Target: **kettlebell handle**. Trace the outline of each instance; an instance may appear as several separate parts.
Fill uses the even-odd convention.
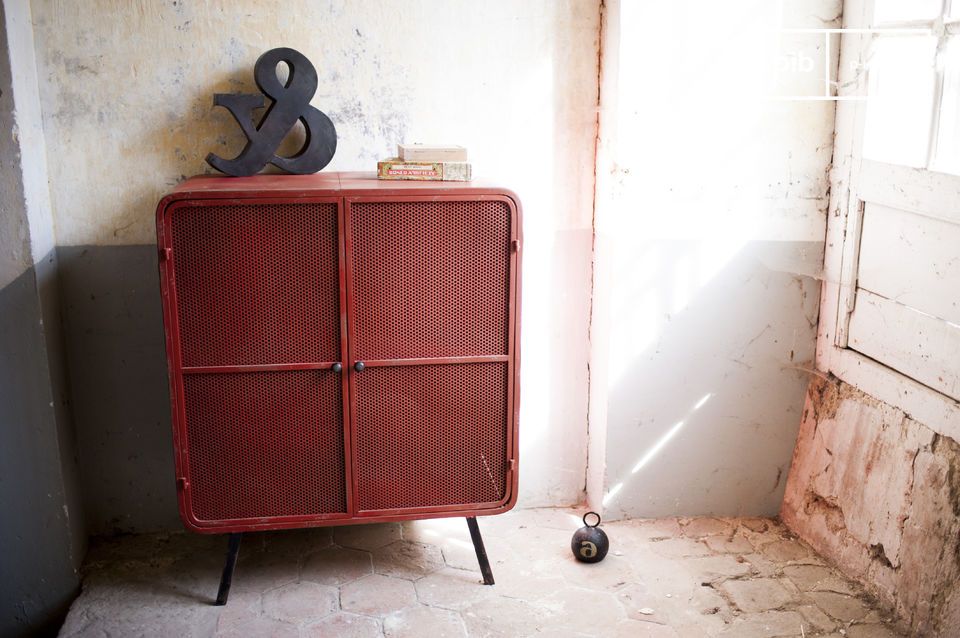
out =
[[[592,512],[588,512],[583,516],[582,521],[586,527],[595,527],[599,526],[601,522],[601,518],[599,514],[591,511]],[[592,515],[596,517],[596,524],[590,525],[587,521],[587,517]]]

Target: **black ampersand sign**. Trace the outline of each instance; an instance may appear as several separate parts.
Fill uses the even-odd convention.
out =
[[[262,54],[255,63],[254,78],[262,94],[214,94],[214,106],[227,107],[249,140],[237,157],[231,160],[224,159],[212,153],[208,154],[206,161],[220,172],[235,176],[249,176],[257,173],[270,163],[289,173],[306,174],[317,172],[328,164],[336,151],[337,137],[334,125],[327,115],[309,104],[318,86],[318,78],[315,67],[302,53],[290,48],[275,48]],[[299,119],[303,122],[306,132],[306,140],[301,150],[291,157],[280,157],[275,154],[281,142]],[[286,85],[280,83],[276,71],[279,62],[285,62],[290,69]],[[253,123],[254,110],[265,107],[267,96],[272,101],[255,129]]]

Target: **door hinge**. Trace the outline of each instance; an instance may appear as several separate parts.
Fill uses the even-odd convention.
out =
[[[510,243],[510,247],[512,252],[517,252],[519,249],[519,240],[517,239],[512,239]]]
[[[172,249],[168,247],[164,247],[159,249],[159,260],[161,263],[167,261],[171,258],[172,254]]]
[[[516,459],[509,459],[508,463],[508,467],[509,471],[515,471],[516,467]]]
[[[178,489],[182,490],[186,490],[190,485],[189,481],[184,477],[177,477],[177,485]]]

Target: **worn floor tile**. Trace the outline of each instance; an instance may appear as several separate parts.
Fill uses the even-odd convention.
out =
[[[494,594],[494,587],[482,585],[482,576],[477,570],[469,571],[447,567],[420,579],[416,583],[416,595],[421,602],[430,606],[454,610],[460,609],[486,597]]]
[[[298,638],[300,633],[296,625],[278,620],[265,616],[259,616],[242,625],[234,625],[218,630],[216,634],[217,638],[247,638],[251,636],[268,636],[272,638]],[[178,634],[168,632],[167,636],[174,636]]]
[[[692,538],[700,538],[708,536],[727,536],[733,532],[733,527],[729,520],[718,519],[714,518],[693,518],[681,522],[683,535]]]
[[[693,573],[699,576],[702,580],[711,582],[736,577],[741,577],[751,573],[752,567],[747,561],[731,555],[712,555],[710,556],[701,556],[688,558],[683,561],[684,566]]]
[[[834,619],[844,622],[863,621],[870,611],[869,606],[863,601],[855,597],[839,593],[823,591],[825,592],[811,592],[809,596],[817,606]]]
[[[306,557],[301,573],[302,579],[325,585],[339,586],[361,578],[373,572],[371,556],[369,552],[344,548],[333,547],[313,553]]]
[[[530,565],[520,561],[514,561],[508,564],[498,565],[495,575],[496,584],[493,588],[495,594],[500,596],[531,601],[536,601],[547,596],[561,588],[567,587],[568,583],[561,577],[554,572],[540,569],[535,565]],[[481,577],[475,565],[468,568],[474,570],[477,578]]]
[[[708,548],[715,552],[722,553],[748,554],[753,552],[754,548],[745,537],[737,535],[722,537],[707,537],[703,539]]]
[[[320,621],[307,625],[301,632],[302,638],[378,638],[382,636],[380,623],[375,619],[348,613],[341,612],[332,615]]]
[[[339,527],[333,530],[333,541],[341,547],[372,551],[380,548],[402,539],[400,525],[395,523],[386,523],[384,524],[374,524]]]
[[[900,636],[888,627],[880,624],[867,624],[865,625],[852,625],[846,631],[847,638],[894,638]]]
[[[229,601],[225,607],[213,607],[226,547],[225,538],[171,533],[94,540],[83,570],[83,591],[70,610],[60,636],[217,636],[326,638],[449,637],[667,638],[813,636],[835,635],[850,638],[888,638],[902,635],[857,587],[771,519],[674,518],[603,523],[612,547],[605,561],[592,565],[577,563],[570,554],[570,536],[582,524],[580,511],[561,509],[521,510],[479,520],[497,585],[484,586],[463,518],[252,534],[245,535]]]
[[[299,574],[299,566],[297,556],[292,556],[270,552],[241,552],[235,572],[235,585],[232,591],[237,592],[264,592],[288,584],[297,582]]]
[[[792,540],[779,540],[763,546],[760,552],[772,560],[781,563],[798,562],[812,558],[810,550],[804,545],[798,541]]]
[[[486,638],[512,638],[518,636],[527,636],[541,632],[550,614],[548,610],[535,602],[511,598],[492,597],[469,606],[460,611],[470,636],[482,636]]]
[[[340,598],[341,608],[345,611],[371,616],[384,616],[418,604],[416,592],[412,583],[407,580],[374,574],[342,586],[340,590]]]
[[[789,565],[783,568],[783,574],[800,589],[804,591],[830,591],[848,595],[855,595],[856,591],[845,579],[839,576],[831,569],[825,566],[815,565]]]
[[[385,638],[423,638],[428,636],[432,638],[458,638],[467,636],[463,621],[458,614],[451,611],[429,607],[423,606],[401,611],[387,617],[382,621]]]
[[[442,568],[444,564],[442,552],[437,546],[407,541],[397,541],[375,551],[373,555],[374,568],[377,573],[411,580],[415,580]]]
[[[651,547],[654,552],[666,557],[675,559],[696,556],[705,556],[714,554],[705,543],[700,540],[682,537],[674,537],[661,540],[652,541]]]
[[[573,588],[566,588],[543,600],[541,604],[551,612],[546,626],[590,635],[601,632],[603,627],[617,624],[626,618],[624,611],[613,594],[600,591],[591,591]]]
[[[608,555],[601,563],[585,563],[575,560],[571,555],[558,562],[556,568],[550,572],[559,574],[571,584],[581,588],[605,591],[614,591],[638,579],[634,572],[634,567],[624,556]]]
[[[741,612],[761,612],[781,608],[793,600],[791,593],[777,580],[769,578],[756,578],[752,579],[730,580],[720,585],[720,589],[726,593],[731,601]]]
[[[300,624],[320,619],[336,610],[338,606],[338,591],[334,588],[320,585],[307,581],[285,585],[268,592],[263,596],[262,607],[265,614],[277,620],[291,622]]]
[[[802,635],[801,628],[804,624],[804,618],[799,613],[792,611],[768,611],[757,613],[745,614],[736,619],[724,632],[722,636],[730,636],[738,638],[759,638]]]

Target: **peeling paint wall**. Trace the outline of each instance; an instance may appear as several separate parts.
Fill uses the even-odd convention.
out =
[[[68,2],[36,0],[32,3],[56,237],[63,260],[64,292],[71,371],[84,390],[74,400],[86,498],[93,532],[131,531],[179,526],[173,501],[171,453],[155,262],[153,215],[158,198],[186,176],[210,170],[202,158],[210,151],[229,157],[243,146],[239,130],[228,111],[211,107],[214,92],[256,92],[252,69],[259,54],[278,45],[302,50],[317,68],[320,86],[312,103],[332,118],[339,133],[338,151],[328,170],[371,170],[402,141],[451,141],[468,146],[476,175],[502,182],[520,194],[525,212],[523,355],[521,417],[521,504],[534,505],[572,504],[582,496],[585,459],[591,222],[597,109],[599,0],[496,2],[291,1],[282,3],[161,0]],[[91,352],[84,339],[113,345]]]
[[[815,379],[810,385],[781,515],[787,525],[848,575],[859,580],[903,618],[912,635],[955,636],[960,623],[960,483],[960,443],[937,434],[902,411],[885,404],[836,379]]]
[[[612,518],[681,515],[773,515],[779,510],[807,383],[806,370],[813,365],[833,134],[834,104],[781,98],[822,95],[827,48],[823,35],[787,34],[783,29],[839,27],[840,0],[691,2],[606,2],[610,17],[604,45],[591,362],[589,501]],[[832,41],[830,70],[837,59]]]
[[[816,360],[816,375],[809,387],[781,513],[789,527],[850,576],[858,580],[903,618],[908,635],[957,637],[960,626],[960,447],[953,436],[960,425],[958,403],[874,361],[836,344],[848,301],[841,291],[848,284],[847,261],[852,236],[849,216],[860,208],[854,200],[865,184],[859,174],[864,110],[863,102],[847,101],[838,105],[831,184],[832,195]],[[862,95],[866,90],[862,64],[870,62],[872,38],[844,35],[840,84],[845,95]],[[846,28],[854,30],[872,26],[873,0],[845,0],[843,21]],[[895,340],[904,348],[918,347],[912,338]],[[911,186],[895,179],[897,188],[908,193]],[[957,355],[942,347],[945,356]],[[894,251],[894,241],[884,249]]]
[[[155,240],[151,211],[161,196],[185,176],[211,171],[203,159],[210,150],[229,157],[242,148],[244,139],[228,111],[210,107],[214,92],[258,92],[252,78],[253,63],[262,52],[276,46],[290,46],[303,52],[316,65],[320,84],[312,103],[332,117],[339,134],[338,154],[325,170],[374,170],[376,160],[394,152],[398,140],[453,140],[468,146],[477,174],[507,180],[521,191],[533,217],[549,216],[552,227],[576,227],[589,218],[589,198],[596,80],[598,7],[595,1],[495,3],[443,2],[213,2],[100,0],[81,3],[36,0],[33,4],[58,243],[62,245],[111,245],[148,244]],[[550,158],[546,171],[530,165],[536,159]]]

